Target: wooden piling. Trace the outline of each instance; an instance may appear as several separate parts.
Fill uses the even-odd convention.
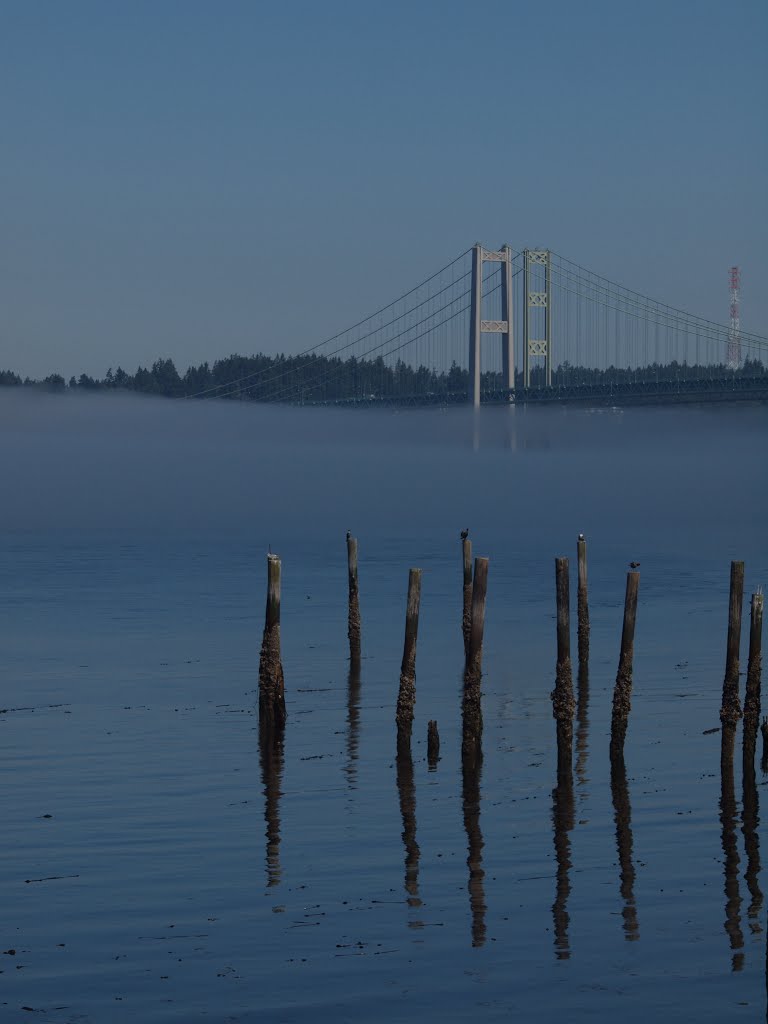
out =
[[[353,663],[360,661],[361,653],[361,626],[359,600],[358,575],[358,540],[347,531],[348,585],[348,635],[350,655],[350,659]]]
[[[631,570],[627,576],[622,634],[619,664],[613,697],[611,733],[611,757],[617,756],[623,748],[631,705],[634,636],[640,573]]]
[[[472,602],[473,577],[472,568],[472,541],[467,537],[462,537],[463,571],[463,599],[462,630],[464,641],[465,659],[468,659],[471,628]]]
[[[430,771],[435,771],[439,760],[440,742],[437,721],[431,719],[428,723],[427,750],[428,767]]]
[[[748,663],[744,708],[743,739],[745,751],[749,750],[753,759],[761,707],[761,654],[763,607],[764,600],[762,592],[752,594],[750,610],[750,633]]]
[[[261,725],[267,728],[284,726],[286,717],[283,668],[281,661],[280,627],[281,579],[281,562],[278,556],[270,553],[267,558],[268,575],[265,620],[259,667],[259,712]]]
[[[472,588],[470,635],[465,668],[465,684],[468,680],[479,683],[482,666],[482,654],[486,600],[488,568],[489,558],[477,557],[474,563],[474,570]]]
[[[557,626],[557,665],[570,665],[570,617],[569,594],[569,561],[566,557],[555,558],[556,594]]]
[[[572,754],[573,722],[576,705],[573,686],[570,650],[569,564],[569,560],[563,557],[555,558],[556,601],[557,617],[557,655],[555,687],[551,694],[553,713],[557,726],[558,772],[571,771]]]
[[[578,656],[580,664],[588,661],[589,655],[590,629],[588,601],[587,572],[587,553],[586,540],[583,534],[579,534],[577,541],[578,579],[577,600],[578,634]]]
[[[480,755],[482,732],[481,681],[482,671],[482,655],[488,568],[488,558],[477,557],[474,564],[470,641],[465,666],[462,706],[462,757],[468,764]]]
[[[730,725],[735,726],[742,713],[739,698],[739,662],[744,576],[744,561],[732,561],[730,575],[729,611],[726,662],[720,716],[723,726]]]
[[[404,644],[396,713],[396,719],[398,735],[398,748],[404,743],[410,745],[415,702],[415,668],[419,615],[422,569],[411,568],[409,574]]]

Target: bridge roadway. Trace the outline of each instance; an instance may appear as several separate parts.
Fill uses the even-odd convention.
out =
[[[706,403],[744,401],[768,401],[768,374],[751,377],[729,375],[724,377],[696,379],[669,379],[614,383],[558,385],[514,390],[481,391],[482,404],[508,404],[587,403],[593,405],[616,405]],[[435,406],[468,404],[466,390],[461,392],[431,393],[420,395],[381,396],[371,395],[336,400],[304,401],[303,405],[350,406]]]

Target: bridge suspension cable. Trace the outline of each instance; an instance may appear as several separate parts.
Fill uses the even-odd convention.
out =
[[[391,355],[426,336],[433,330],[451,321],[469,308],[468,304],[458,309],[437,323],[422,331],[414,337],[407,337],[404,341],[385,352],[379,350],[409,334],[414,330],[430,322],[434,316],[448,309],[457,302],[469,295],[469,289],[465,289],[459,296],[452,299],[419,321],[406,327],[392,338],[388,338],[366,350],[364,359],[379,351],[382,357]],[[328,382],[338,375],[337,369],[333,368],[318,378],[316,383],[304,388],[304,390],[312,389],[324,382]],[[291,384],[269,395],[268,401],[276,400],[296,387]],[[282,372],[271,378],[270,382],[283,378],[295,371],[291,369]],[[331,358],[350,346],[346,345],[326,355]],[[228,392],[220,397],[225,397],[233,392]],[[378,332],[370,332],[366,337]],[[437,294],[444,292],[444,287]],[[469,275],[465,274],[459,280]],[[426,303],[419,303],[420,307]]]
[[[449,314],[437,323],[433,324],[415,336],[407,338],[399,344],[379,354],[384,358],[392,355],[428,336],[434,330],[451,322],[463,313],[468,312],[471,306],[468,301],[465,305]],[[327,371],[312,384],[303,388],[304,394],[324,384],[329,384],[341,377],[337,369],[333,368]],[[394,338],[386,340],[368,350],[365,358],[406,334],[418,325],[414,325],[407,330],[402,332]],[[292,391],[296,385],[290,385],[269,396],[269,401],[279,400]],[[499,291],[502,285],[498,284],[484,293],[489,296]],[[434,312],[438,313],[447,309],[459,298],[455,299]],[[469,294],[468,288],[460,298],[466,298]],[[427,317],[421,323],[422,325],[428,322],[431,317]],[[489,274],[485,280],[489,280],[493,275]],[[522,271],[518,270],[514,276]]]
[[[452,268],[469,254],[472,249],[467,249],[440,269],[400,296],[354,324],[296,354],[298,358],[314,353],[373,320],[426,286]],[[200,391],[185,397],[192,398],[202,397],[258,377],[268,373],[268,369],[261,369],[235,380],[231,380]],[[356,339],[349,344],[341,346],[332,353],[328,353],[329,357],[347,349],[361,339]],[[432,300],[431,296],[412,308],[416,309]],[[380,326],[363,337],[368,337],[382,329]],[[387,323],[392,323],[409,314],[405,313]],[[458,279],[458,282],[469,276],[469,270]],[[442,293],[457,282],[453,282],[441,289]],[[215,397],[227,397],[220,394]]]
[[[650,305],[643,305],[635,300],[625,300],[621,294],[611,292],[601,286],[592,286],[590,282],[586,282],[588,287],[592,287],[593,295],[580,286],[578,282],[582,280],[557,270],[555,264],[551,272],[560,291],[565,294],[577,296],[621,315],[681,333],[688,336],[698,336],[702,341],[721,344],[727,339],[729,328],[695,317],[674,316],[661,306],[657,309]],[[750,334],[746,336],[742,335],[742,347],[755,352],[768,352],[768,339],[758,335]],[[574,283],[574,287],[567,286]]]
[[[646,305],[651,304],[656,307],[668,311],[668,315],[705,325],[721,333],[730,329],[729,325],[711,321],[696,315],[661,302],[613,281],[586,268],[552,251],[552,255],[556,257],[559,262],[574,268],[574,272],[561,270],[561,273],[570,273],[576,280],[589,282],[596,280],[602,283],[605,289],[632,296],[638,305]],[[760,343],[768,343],[768,338],[755,333],[740,331],[741,335],[753,338]]]

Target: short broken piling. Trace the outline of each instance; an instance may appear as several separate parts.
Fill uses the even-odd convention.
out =
[[[472,568],[472,542],[468,537],[462,536],[463,574],[463,597],[462,630],[464,642],[465,660],[468,656],[471,628],[472,598],[473,579]]]
[[[259,715],[262,728],[283,728],[286,717],[283,668],[281,661],[280,628],[281,578],[281,562],[278,556],[271,553],[267,556],[268,579],[265,621],[259,667]]]
[[[590,629],[588,600],[587,573],[587,555],[586,540],[583,534],[579,534],[577,542],[578,576],[577,603],[578,635],[578,656],[580,665],[589,660]]]
[[[360,661],[361,653],[361,629],[358,580],[358,540],[348,532],[346,536],[347,544],[348,572],[348,635],[350,655],[350,661],[355,663]]]
[[[566,557],[555,558],[557,625],[557,656],[555,688],[551,693],[553,708],[553,715],[557,724],[558,774],[566,773],[570,774],[572,758],[573,722],[576,704],[573,687],[570,647],[569,570],[569,561]]]
[[[404,645],[396,712],[398,750],[404,745],[410,747],[415,701],[415,668],[419,615],[422,569],[411,568],[409,576]]]
[[[634,637],[639,583],[639,573],[634,570],[627,573],[622,634],[619,664],[613,696],[610,750],[612,758],[618,756],[623,749],[631,706]]]

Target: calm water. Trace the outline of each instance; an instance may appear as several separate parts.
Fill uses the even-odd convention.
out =
[[[3,660],[0,706],[2,950],[0,961],[0,1019],[81,1022],[510,1020],[622,1020],[755,1021],[766,1017],[766,778],[756,763],[756,797],[742,773],[739,735],[734,774],[721,779],[718,714],[724,663],[729,560],[745,559],[747,593],[768,582],[766,408],[588,411],[348,413],[97,397],[88,400],[0,394],[0,614]],[[554,725],[549,697],[554,680],[554,555],[572,555],[580,530],[588,536],[592,639],[589,675],[579,679],[573,785],[556,785]],[[483,687],[484,730],[482,771],[462,772],[460,710],[462,657],[459,529],[465,526],[490,565]],[[283,558],[283,651],[289,719],[282,756],[260,760],[255,702],[268,544]],[[608,736],[627,561],[641,561],[633,704],[622,775],[608,764]],[[408,567],[424,568],[412,763],[395,762],[394,722]],[[346,645],[346,528],[359,536],[364,658],[360,678],[350,677]],[[427,720],[439,721],[442,758],[433,772],[426,763]]]

